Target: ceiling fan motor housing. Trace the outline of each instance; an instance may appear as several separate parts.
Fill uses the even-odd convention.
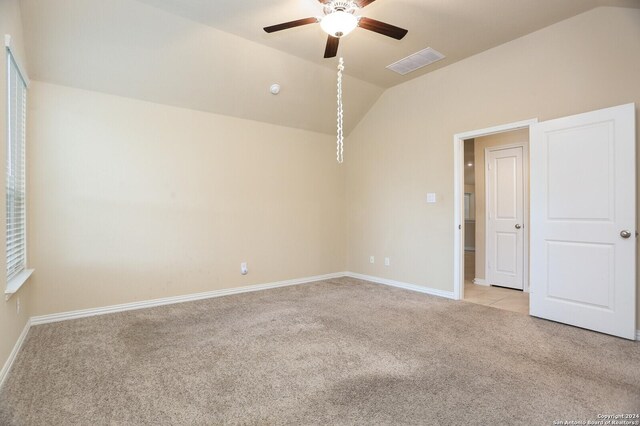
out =
[[[409,31],[380,21],[356,15],[356,11],[367,6],[376,0],[317,0],[324,5],[324,16],[318,17],[305,18],[270,26],[264,28],[265,32],[270,33],[311,24],[319,23],[321,27],[328,35],[324,58],[332,58],[336,56],[341,38],[347,35],[356,28],[359,27],[365,30],[372,31],[397,40],[401,40]]]
[[[324,7],[324,11],[326,15],[339,11],[350,13],[354,13],[358,7],[353,0],[333,0]]]

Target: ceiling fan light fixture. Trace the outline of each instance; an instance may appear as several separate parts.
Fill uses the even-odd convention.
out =
[[[338,10],[323,17],[320,23],[322,29],[328,34],[334,37],[342,37],[347,35],[355,29],[358,25],[358,18],[351,13]]]

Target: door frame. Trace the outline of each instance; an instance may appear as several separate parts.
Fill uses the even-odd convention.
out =
[[[519,121],[487,128],[458,133],[453,136],[454,160],[454,233],[454,251],[453,255],[454,267],[454,300],[462,300],[464,296],[464,212],[463,204],[464,202],[464,140],[474,138],[521,129],[529,128],[534,124],[538,123],[538,119],[535,118],[527,120]],[[527,170],[531,169],[527,163]]]
[[[488,153],[506,149],[522,147],[523,164],[523,224],[523,292],[529,293],[529,221],[529,187],[528,183],[530,179],[529,172],[530,163],[528,150],[524,143],[512,143],[503,145],[488,147],[485,148],[485,170],[485,225],[485,280],[487,280],[486,275],[488,268],[489,257],[487,256],[489,239],[487,233],[489,222],[488,208],[489,204],[489,181],[486,177],[486,172],[489,162]]]

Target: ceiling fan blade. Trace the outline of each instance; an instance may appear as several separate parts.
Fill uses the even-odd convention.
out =
[[[314,18],[306,18],[279,24],[263,28],[265,32],[270,33],[287,29],[296,27],[310,24],[319,22],[317,18],[313,17]]]
[[[362,17],[359,21],[359,27],[375,32],[382,34],[395,39],[400,40],[408,33],[408,30],[388,24],[383,22],[368,18]]]
[[[356,0],[356,3],[359,8],[363,8],[370,4],[374,2],[376,0]]]
[[[328,38],[325,51],[324,58],[332,58],[336,56],[337,54],[340,39],[329,35]]]
[[[317,0],[321,3],[324,4],[328,4],[331,0]]]

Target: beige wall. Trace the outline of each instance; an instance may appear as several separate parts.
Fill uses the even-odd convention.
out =
[[[327,135],[36,82],[31,87],[29,154],[30,255],[36,271],[31,282],[34,293],[34,315],[46,314],[344,271],[345,250],[343,169],[335,161],[335,139]],[[249,275],[239,275],[241,261],[248,261]]]
[[[475,139],[475,164],[478,165],[475,169],[475,178],[477,183],[476,192],[476,215],[475,238],[476,245],[475,268],[475,278],[481,279],[485,279],[486,245],[486,196],[485,188],[486,184],[485,179],[485,149],[487,148],[518,143],[523,143],[528,153],[529,133],[528,129],[525,129],[516,131],[506,132],[478,138]],[[528,184],[529,179],[527,174],[524,181]],[[528,173],[528,169],[524,172]]]
[[[348,139],[347,145],[348,255],[348,270],[448,291],[453,291],[453,242],[455,231],[453,212],[453,134],[538,117],[541,121],[630,102],[640,105],[640,9],[598,8],[395,87],[386,91]],[[391,267],[368,263],[368,255],[390,256]],[[426,204],[427,192],[435,192],[439,195],[437,204]]]
[[[7,301],[3,297],[0,303],[0,369],[4,365],[31,313],[32,301],[32,293],[30,283],[26,283],[19,292],[14,295]],[[15,54],[22,65],[26,66],[25,60],[20,13],[17,0],[1,0],[0,5],[0,36],[4,47],[4,35],[9,33],[12,37],[12,43]],[[3,47],[0,62],[0,120],[0,139],[4,145],[7,132],[6,113],[6,55]],[[0,271],[6,271],[6,234],[5,227],[1,225],[0,260]],[[0,187],[0,223],[4,224],[6,220],[5,209],[5,187],[3,183]],[[0,149],[0,162],[3,172],[6,159],[5,149]],[[1,286],[3,290],[6,286],[6,274],[2,273]],[[16,312],[18,299],[20,303],[20,313]],[[30,101],[30,92],[28,101]]]
[[[29,173],[29,255],[36,272],[20,293],[22,312],[16,316],[15,297],[0,306],[0,361],[6,359],[29,315],[38,315],[348,270],[445,290],[453,290],[453,134],[534,117],[544,120],[629,102],[640,103],[640,10],[600,8],[475,56],[386,91],[347,141],[345,166],[336,166],[332,136],[35,82],[29,93],[28,161]],[[20,44],[20,19],[15,0],[0,1],[0,33],[11,32]],[[239,275],[239,262],[249,261],[250,274]],[[437,204],[426,204],[426,192],[437,192]],[[4,103],[0,103],[0,131],[5,129]],[[392,259],[388,268],[381,261],[385,255]],[[379,260],[372,266],[367,260],[371,254]]]

